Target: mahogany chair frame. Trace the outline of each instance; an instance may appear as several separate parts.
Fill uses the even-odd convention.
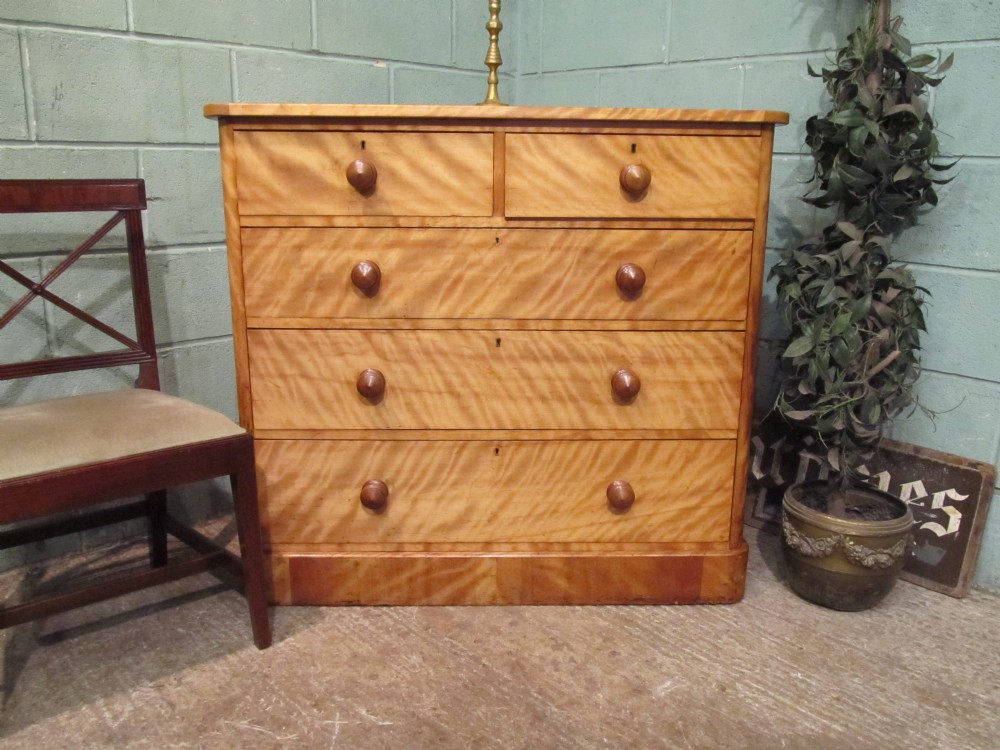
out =
[[[0,629],[206,571],[228,572],[243,590],[249,606],[253,639],[258,648],[267,648],[271,642],[252,435],[245,433],[0,481],[0,525],[13,527],[0,532],[0,550],[113,523],[146,517],[149,531],[149,568],[55,593],[39,595],[25,602],[0,608]],[[37,283],[0,259],[0,272],[26,287],[24,296],[0,316],[0,333],[35,297],[43,299],[123,344],[119,350],[0,364],[0,381],[87,369],[138,365],[137,388],[160,389],[141,213],[146,208],[145,183],[137,179],[116,180],[0,180],[0,214],[111,211],[115,214]],[[50,288],[53,281],[123,221],[126,232],[136,334],[134,338],[113,328],[54,293]],[[241,555],[236,555],[168,513],[166,489],[172,487],[222,476],[230,477]],[[194,550],[195,554],[168,558],[168,533]],[[142,500],[93,509],[99,504],[144,495]],[[84,510],[70,516],[51,516]]]

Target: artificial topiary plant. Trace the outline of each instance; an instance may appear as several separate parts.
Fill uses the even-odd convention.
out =
[[[893,239],[904,229],[916,223],[920,209],[938,204],[934,186],[948,181],[939,174],[953,165],[937,163],[938,144],[928,106],[928,91],[943,80],[938,76],[951,66],[951,56],[939,65],[933,55],[912,55],[909,42],[899,34],[902,18],[890,19],[890,0],[870,0],[867,22],[854,31],[837,54],[835,67],[809,74],[822,79],[833,102],[829,112],[808,119],[806,140],[814,160],[814,185],[803,200],[822,209],[835,208],[836,218],[815,237],[783,252],[771,275],[777,278],[777,295],[789,333],[783,344],[782,365],[786,375],[774,408],[792,425],[812,435],[833,473],[847,479],[894,418],[916,403],[912,388],[919,374],[920,333],[925,330],[922,290],[906,267],[893,261]]]

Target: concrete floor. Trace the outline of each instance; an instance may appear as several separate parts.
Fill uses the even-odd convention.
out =
[[[730,606],[437,608],[280,608],[274,611],[275,646],[261,653],[252,646],[243,599],[206,575],[4,631],[0,636],[3,664],[0,748],[476,748],[804,748],[994,750],[1000,742],[1000,597],[977,591],[960,601],[902,582],[879,608],[862,613],[834,613],[800,601],[782,583],[775,536],[747,529],[752,552],[745,601]],[[33,568],[5,575],[1,582],[9,592],[43,573]],[[65,575],[84,562],[78,558],[47,575]],[[120,559],[118,550],[91,557],[101,564]]]

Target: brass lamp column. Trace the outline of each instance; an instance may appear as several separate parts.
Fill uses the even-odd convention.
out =
[[[503,27],[499,17],[501,9],[501,0],[490,0],[489,5],[490,16],[485,28],[489,33],[490,40],[487,54],[484,62],[489,69],[488,84],[488,89],[486,97],[480,104],[489,105],[504,105],[498,95],[498,76],[497,69],[502,63],[498,40]]]

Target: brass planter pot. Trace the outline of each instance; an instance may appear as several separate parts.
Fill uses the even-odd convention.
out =
[[[892,589],[904,564],[905,554],[912,537],[913,516],[906,503],[886,493],[870,488],[831,488],[824,482],[810,482],[790,486],[784,495],[782,511],[782,543],[791,588],[804,599],[829,608],[848,611],[865,610],[878,604]]]

